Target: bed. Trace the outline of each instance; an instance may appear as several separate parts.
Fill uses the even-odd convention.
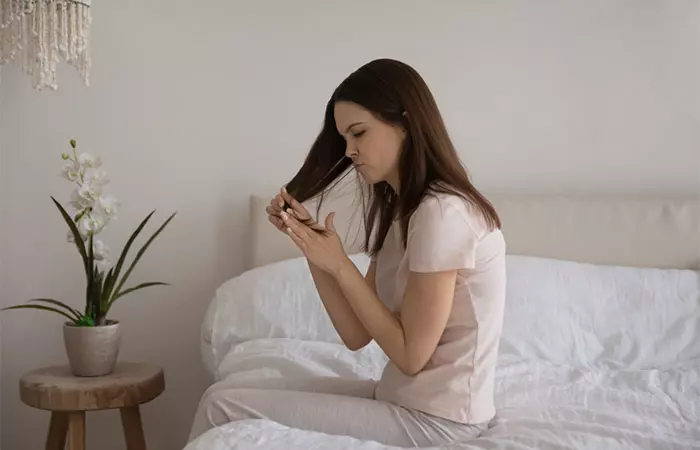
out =
[[[537,449],[700,449],[700,202],[698,198],[622,198],[556,195],[488,194],[501,216],[508,247],[507,265],[508,285],[504,329],[501,341],[496,385],[497,419],[479,439],[449,447],[467,450],[495,449],[514,450]],[[202,361],[215,379],[213,386],[289,376],[338,376],[362,379],[377,379],[387,359],[374,342],[359,352],[346,351],[324,312],[303,259],[293,245],[267,223],[264,209],[272,193],[251,196],[249,270],[221,285],[211,301],[202,328]],[[388,450],[394,447],[351,438],[293,429],[265,420],[250,420],[217,427],[190,442],[185,450],[308,449]],[[347,194],[331,198],[320,212],[337,211],[336,223],[353,261],[365,271],[370,261],[361,251],[362,231],[360,216],[351,212],[355,199]]]

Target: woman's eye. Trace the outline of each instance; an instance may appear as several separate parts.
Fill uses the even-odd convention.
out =
[[[355,133],[353,133],[353,135],[355,138],[359,138],[361,136],[365,133],[365,130],[360,131]]]

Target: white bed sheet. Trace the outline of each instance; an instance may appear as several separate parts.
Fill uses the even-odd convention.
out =
[[[700,271],[606,266],[510,255],[507,260],[508,290],[496,385],[497,418],[482,438],[452,447],[466,449],[579,449],[700,450]],[[374,342],[360,352],[350,352],[339,341],[322,306],[302,258],[261,267],[223,285],[217,293],[203,330],[216,383],[211,389],[227,386],[251,386],[261,379],[331,376],[377,380],[387,358]],[[332,436],[292,429],[266,421],[245,421],[214,429],[188,445],[187,450],[298,449],[387,449],[391,447],[341,436]],[[368,259],[356,255],[356,262],[364,267]]]
[[[497,375],[496,392],[498,415],[493,425],[481,438],[449,447],[463,449],[553,449],[617,449],[674,450],[700,449],[700,359],[646,369],[585,369],[539,360],[508,356],[500,359]],[[330,376],[376,379],[386,360],[380,349],[374,344],[357,353],[350,352],[339,344],[282,339],[261,339],[244,343],[234,348],[226,357],[222,364],[223,379],[211,388],[249,384],[260,378]],[[189,444],[185,450],[221,450],[274,449],[296,450],[327,449],[347,450],[391,449],[395,447],[350,438],[294,429],[265,420],[251,420],[226,425],[209,431]]]

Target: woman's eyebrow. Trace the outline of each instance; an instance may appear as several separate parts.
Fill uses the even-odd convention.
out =
[[[365,123],[366,122],[361,121],[359,122],[357,122],[353,123],[347,127],[345,131],[347,132],[353,127],[357,125]]]

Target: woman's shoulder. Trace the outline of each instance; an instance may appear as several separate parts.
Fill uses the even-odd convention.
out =
[[[480,238],[489,232],[488,226],[485,217],[479,208],[470,200],[456,193],[446,192],[432,192],[425,193],[425,195],[416,209],[411,220],[416,222],[435,221],[448,221],[454,223],[454,226],[469,226]]]

